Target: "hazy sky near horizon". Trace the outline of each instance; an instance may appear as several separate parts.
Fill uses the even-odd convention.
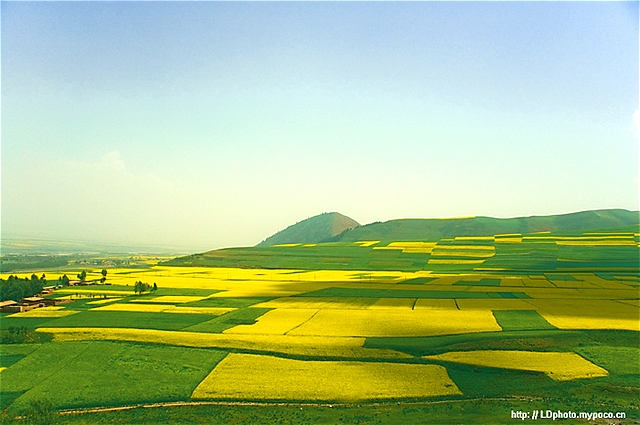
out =
[[[364,224],[398,218],[482,215],[504,217],[562,213],[599,208],[638,209],[638,133],[639,59],[638,2],[15,2],[1,2],[2,82],[2,235],[185,246],[195,250],[254,244],[295,222],[323,212],[338,211]]]

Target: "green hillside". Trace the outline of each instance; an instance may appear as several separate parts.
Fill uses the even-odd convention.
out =
[[[359,226],[356,221],[337,212],[325,213],[309,218],[290,226],[266,239],[257,245],[258,247],[282,244],[301,243],[312,243],[325,241],[340,235],[344,232]]]
[[[484,217],[468,219],[434,220],[395,220],[363,226],[347,231],[331,242],[315,242],[300,240],[297,244],[231,248],[216,250],[174,259],[162,264],[176,266],[200,266],[279,269],[386,270],[449,272],[482,272],[488,270],[506,270],[524,272],[553,273],[588,269],[603,272],[615,271],[625,274],[637,274],[640,263],[638,253],[638,213],[622,210],[602,210],[555,216],[503,219]],[[512,236],[500,236],[507,234],[520,234]]]
[[[344,242],[352,242],[362,240],[413,241],[428,240],[432,241],[459,236],[477,236],[516,233],[524,234],[540,232],[568,233],[575,232],[582,232],[590,230],[611,229],[636,225],[640,222],[639,212],[620,209],[608,209],[587,211],[560,215],[540,216],[501,219],[501,218],[482,217],[451,219],[399,219],[365,225],[344,233],[338,240]]]

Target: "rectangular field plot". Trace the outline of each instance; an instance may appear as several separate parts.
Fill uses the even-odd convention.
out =
[[[493,312],[493,313],[502,329],[506,331],[533,330],[555,329],[555,327],[550,324],[535,311],[529,310],[498,310]]]
[[[536,307],[526,301],[528,300],[514,298],[490,298],[486,299],[460,299],[456,300],[459,309],[464,310],[536,310]]]
[[[575,353],[518,351],[502,350],[478,350],[480,351],[457,352],[449,352],[443,354],[428,356],[422,358],[490,367],[540,372],[544,373],[552,379],[558,381],[564,381],[583,378],[591,378],[608,376],[608,371],[592,363]]]
[[[235,310],[234,308],[210,307],[186,307],[170,305],[156,304],[144,304],[122,303],[117,303],[92,309],[91,311],[107,311],[130,312],[170,313],[194,314],[211,315],[221,315],[229,312]]]
[[[51,320],[45,323],[47,327],[72,327],[137,328],[146,329],[177,330],[203,322],[210,320],[212,316],[201,314],[176,314],[117,311],[84,311],[77,314]],[[2,320],[10,324],[15,319]],[[36,324],[33,326],[41,326],[44,324]],[[33,318],[28,320],[42,320]]]
[[[257,319],[257,323],[250,325],[239,325],[225,331],[223,333],[232,334],[253,334],[276,335],[282,335],[296,327],[307,321],[316,314],[319,310],[307,309],[276,309],[266,313]]]
[[[543,318],[558,329],[596,329],[627,330],[640,331],[640,309],[635,306],[610,300],[599,300],[540,299],[526,301],[533,305]]]
[[[411,310],[416,302],[416,299],[408,298],[381,298],[374,303],[370,308],[373,309],[406,309]]]
[[[520,290],[511,292],[499,292],[505,290],[498,287],[478,287],[453,285],[442,288],[435,288],[430,285],[421,286],[421,289],[412,289],[412,286],[406,285],[399,285],[399,289],[347,287],[333,287],[306,293],[298,295],[297,297],[304,298],[310,297],[317,298],[323,297],[340,298],[421,298],[441,299],[490,298],[499,298],[505,294],[513,294],[514,297],[520,297],[527,298],[526,294]]]
[[[501,330],[491,311],[469,311],[434,309],[372,309],[368,310],[321,310],[307,321],[289,332],[288,335],[348,336],[363,337],[386,336],[426,336],[495,331]]]
[[[165,296],[160,296],[152,298],[148,298],[132,300],[132,302],[153,303],[166,303],[170,304],[179,303],[185,303],[199,301],[205,298],[201,296],[175,296],[167,295]]]
[[[456,304],[456,300],[452,299],[432,299],[422,298],[417,300],[413,307],[414,310],[423,309],[451,310],[455,310],[459,309]]]
[[[308,356],[382,359],[395,358],[407,358],[412,356],[392,350],[373,348],[363,348],[366,338],[342,337],[295,336],[246,334],[212,334],[208,333],[127,328],[38,328],[38,332],[51,333],[55,342],[84,341],[122,341],[190,347],[207,348],[238,349]]]
[[[55,318],[62,317],[78,313],[78,311],[71,310],[67,310],[60,306],[53,306],[49,307],[44,307],[22,312],[9,315],[6,317],[13,318],[30,318]]]
[[[255,305],[255,307],[266,308],[280,308],[303,309],[364,309],[368,308],[378,301],[376,298],[350,298],[314,297],[283,297]]]
[[[267,356],[231,353],[201,382],[192,394],[192,398],[203,399],[209,398],[220,399],[305,400],[347,401],[418,398],[462,394],[449,377],[444,367],[435,365],[387,363],[380,362],[326,361],[302,361]]]
[[[146,346],[109,342],[71,342],[67,343],[48,343],[40,346],[17,363],[12,365],[2,372],[2,391],[10,393],[24,392],[13,404],[11,408],[19,411],[34,400],[49,399],[59,408],[114,405],[186,399],[197,385],[224,356],[224,352],[191,348],[164,346]]]

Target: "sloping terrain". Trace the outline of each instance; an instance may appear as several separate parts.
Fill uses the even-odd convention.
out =
[[[362,240],[390,240],[401,241],[435,240],[460,236],[477,236],[516,233],[523,234],[541,232],[583,232],[589,230],[611,229],[640,224],[640,216],[638,212],[619,209],[585,211],[559,215],[506,218],[479,217],[452,219],[402,219],[392,220],[380,223],[374,223],[359,227],[347,232],[338,239],[339,241],[350,242]]]
[[[281,244],[304,243],[313,243],[326,241],[339,235],[344,232],[359,226],[359,223],[348,217],[336,212],[324,213],[301,221],[269,237],[256,246],[269,246]]]

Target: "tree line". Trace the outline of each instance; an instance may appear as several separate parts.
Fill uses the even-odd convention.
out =
[[[21,278],[14,275],[10,275],[7,280],[3,279],[0,279],[0,301],[13,300],[19,302],[24,298],[41,294],[43,288],[48,283],[44,274],[40,277],[33,273],[30,278]]]
[[[153,286],[145,282],[140,281],[136,281],[134,287],[134,293],[138,294],[142,294],[144,292],[153,292],[157,290],[158,288],[156,283],[154,282]]]

